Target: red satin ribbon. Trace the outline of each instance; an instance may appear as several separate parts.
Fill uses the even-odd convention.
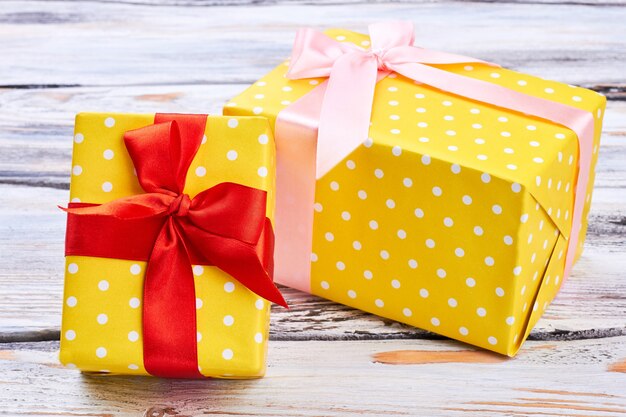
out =
[[[196,195],[193,199],[183,192],[188,169],[201,143],[206,124],[207,115],[181,115],[157,114],[153,125],[126,132],[124,141],[136,169],[140,185],[146,193],[122,198],[100,205],[79,203],[69,205],[66,244],[66,255],[89,256],[144,261],[148,262],[145,276],[143,300],[143,330],[144,364],[147,371],[154,376],[185,378],[202,378],[198,369],[196,329],[195,291],[192,264],[214,265],[232,276],[249,289],[267,300],[286,306],[285,301],[273,282],[273,249],[274,239],[270,220],[266,218],[266,191],[232,183],[221,183]]]

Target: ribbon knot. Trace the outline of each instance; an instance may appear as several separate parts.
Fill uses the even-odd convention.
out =
[[[188,215],[190,206],[191,204],[191,200],[188,194],[183,194],[178,195],[172,202],[169,206],[167,213],[168,215],[172,215],[176,217],[184,217]]]
[[[380,48],[376,50],[370,50],[369,54],[367,55],[372,56],[376,59],[377,65],[377,69],[380,71],[386,71],[388,70],[385,63],[385,55],[387,51],[384,49]]]

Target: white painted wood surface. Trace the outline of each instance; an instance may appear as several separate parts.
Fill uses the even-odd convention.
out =
[[[401,3],[346,1],[117,0],[113,1],[0,1],[0,415],[162,416],[231,415],[293,416],[396,415],[620,416],[626,414],[626,197],[626,5],[623,0],[513,0],[509,2],[408,1]],[[369,21],[405,17],[416,22],[418,40],[425,46],[471,55],[544,77],[588,86],[609,96],[586,251],[563,290],[531,334],[531,339],[515,359],[509,360],[430,334],[286,288],[292,311],[275,309],[272,320],[269,369],[266,379],[251,381],[166,381],[158,379],[84,375],[59,367],[56,356],[62,292],[64,215],[55,207],[67,201],[73,115],[78,111],[177,112],[218,112],[223,103],[288,55],[295,29],[303,25],[363,30]]]

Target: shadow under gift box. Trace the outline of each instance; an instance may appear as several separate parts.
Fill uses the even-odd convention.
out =
[[[568,238],[570,234],[579,147],[575,133],[557,124],[446,93],[393,73],[376,84],[369,138],[316,183],[310,293],[513,357],[562,284]],[[589,190],[586,196],[577,257],[582,251],[606,98],[593,91],[485,65],[440,65],[446,70],[589,111],[594,115],[595,131]],[[274,124],[278,113],[326,79],[289,80],[285,76],[289,66],[286,61],[225,105],[225,115],[264,115]],[[345,30],[328,30],[327,36],[368,48],[368,37]],[[288,277],[277,275],[276,282],[303,289]]]
[[[142,327],[142,298],[146,262],[69,255],[66,259],[65,286],[60,355],[61,363],[87,371],[126,374],[147,374],[143,364]],[[268,338],[270,303],[252,292],[229,275],[214,266],[193,265],[196,296],[197,338],[199,371],[207,377],[234,378],[260,377],[265,373],[266,342]],[[274,212],[275,154],[272,134],[266,118],[208,116],[205,136],[187,174],[185,192],[192,198],[201,191],[223,182],[232,182],[268,191],[266,216],[273,222]],[[83,113],[76,116],[70,195],[71,202],[103,203],[127,196],[144,193],[139,184],[123,138],[124,132],[153,124],[155,114],[119,114]],[[93,230],[94,239],[98,239],[98,230]]]

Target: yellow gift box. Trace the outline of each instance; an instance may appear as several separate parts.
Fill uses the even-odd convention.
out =
[[[66,264],[60,359],[63,364],[92,372],[147,375],[143,361],[142,326],[143,288],[146,262],[81,256],[66,256]],[[198,368],[203,376],[223,378],[246,378],[263,376],[265,370],[266,344],[268,337],[270,303],[252,292],[229,275],[214,266],[193,265],[196,300]],[[224,182],[236,183],[266,191],[268,196],[266,216],[273,221],[274,211],[275,153],[272,133],[266,119],[259,117],[234,117],[208,116],[205,135],[188,171],[185,192],[192,198],[201,191]],[[83,113],[76,117],[70,193],[71,201],[101,204],[124,197],[143,193],[135,174],[133,165],[123,141],[124,132],[154,124],[155,114],[117,114]]]
[[[555,123],[447,93],[393,73],[376,83],[368,140],[316,182],[310,289],[316,295],[513,357],[562,284],[567,243],[570,232],[578,153],[576,133]],[[606,98],[595,92],[509,70],[481,65],[448,64],[444,70],[592,112],[595,130],[589,190],[586,196],[577,257],[582,251]],[[225,115],[264,115],[274,124],[279,113],[322,83],[324,78],[292,80],[285,77],[290,64],[286,61],[224,106]],[[367,36],[339,29],[325,32],[329,37],[365,48],[371,44]],[[276,277],[284,285],[294,284],[286,277]]]

